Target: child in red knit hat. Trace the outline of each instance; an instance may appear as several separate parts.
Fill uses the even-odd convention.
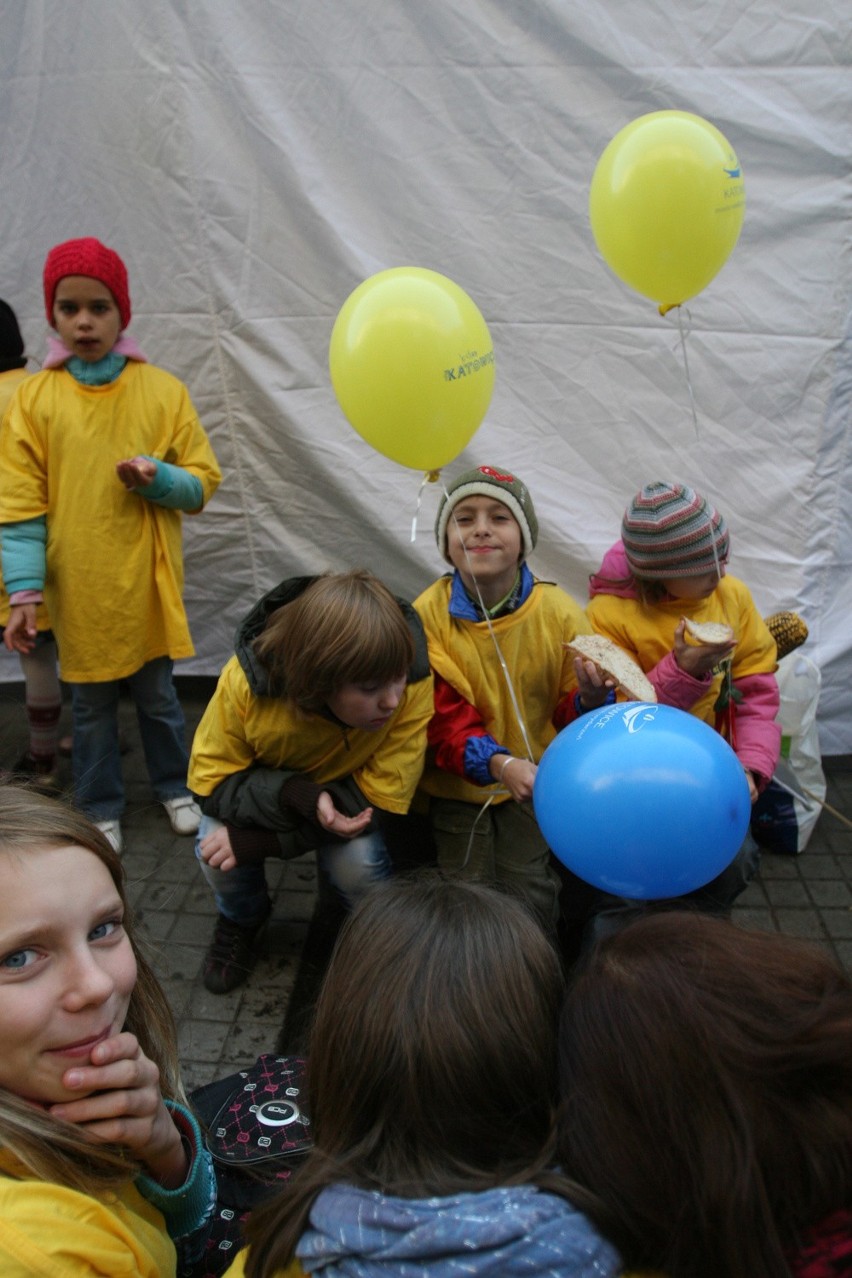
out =
[[[124,793],[119,755],[117,712],[120,683],[125,681],[134,699],[151,783],[177,834],[195,833],[200,815],[186,787],[187,753],[182,712],[172,681],[172,660],[194,653],[182,600],[181,513],[200,513],[221,480],[218,464],[184,385],[167,372],[149,365],[135,342],[123,333],[132,315],[126,267],[118,254],[91,236],[58,244],[48,254],[43,271],[46,317],[55,331],[42,372],[26,380],[14,394],[0,438],[0,535],[5,579],[12,607],[4,638],[7,648],[27,653],[35,642],[35,606],[45,595],[58,643],[62,678],[72,686],[74,799],[120,851]]]

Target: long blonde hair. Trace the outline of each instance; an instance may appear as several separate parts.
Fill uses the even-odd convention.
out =
[[[185,1100],[179,1074],[175,1023],[164,993],[140,947],[126,893],[125,875],[120,860],[100,830],[63,801],[49,798],[22,787],[0,784],[0,853],[24,856],[33,851],[66,846],[79,846],[93,853],[107,868],[125,909],[124,926],[137,960],[137,974],[124,1028],[136,1036],[144,1053],[158,1066],[164,1098]],[[0,1087],[0,1146],[16,1155],[33,1176],[89,1193],[116,1187],[141,1170],[131,1155],[121,1145],[92,1142],[77,1126],[60,1120]]]

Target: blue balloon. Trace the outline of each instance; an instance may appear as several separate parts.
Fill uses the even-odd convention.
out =
[[[684,711],[657,704],[629,702],[611,705],[583,716],[559,734],[541,758],[534,785],[533,802],[538,824],[555,855],[580,878],[608,892],[625,897],[650,900],[677,897],[707,884],[730,864],[742,844],[752,813],[745,771],[730,746],[711,726]]]

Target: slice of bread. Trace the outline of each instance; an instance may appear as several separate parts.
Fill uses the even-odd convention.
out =
[[[733,629],[725,623],[711,622],[699,622],[685,618],[685,631],[697,644],[718,645],[730,643],[735,637]]]
[[[575,656],[594,662],[604,677],[612,679],[616,686],[631,700],[655,703],[657,699],[655,689],[634,659],[610,639],[601,635],[576,635],[572,642],[564,645]]]

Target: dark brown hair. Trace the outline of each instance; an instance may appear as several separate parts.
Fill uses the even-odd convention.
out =
[[[427,1197],[530,1181],[562,1194],[567,1183],[544,1170],[551,1164],[553,1118],[556,1095],[556,1029],[563,986],[557,955],[523,904],[487,886],[428,874],[381,884],[365,897],[343,928],[319,998],[309,1052],[309,1087],[315,1146],[289,1189],[275,1202],[255,1213],[249,1227],[248,1278],[270,1275],[291,1261],[314,1198],[335,1181],[407,1197]]]
[[[318,577],[298,597],[274,611],[253,647],[258,657],[270,673],[277,693],[293,701],[302,711],[319,711],[344,684],[383,684],[404,676],[414,660],[414,643],[400,604],[383,583],[364,569],[341,574],[328,574]]]
[[[601,943],[569,990],[560,1027],[560,1080],[562,1091],[558,1144],[561,1166],[600,1200],[587,1213],[621,1251],[627,1267],[653,1267],[677,1278],[779,1278],[791,1273],[784,1254],[795,1250],[800,1233],[852,1201],[852,981],[818,946],[776,934],[743,931],[727,921],[690,913],[655,913]]]
[[[93,823],[62,801],[46,797],[24,787],[0,784],[0,883],[3,861],[8,855],[24,858],[33,851],[76,845],[89,851],[105,865],[125,909],[123,925],[136,957],[137,980],[131,996],[124,1028],[136,1036],[146,1056],[158,1066],[163,1095],[172,1099],[185,1100],[179,1077],[176,1030],[169,1004],[140,947],[128,901],[123,867],[111,844]],[[0,1145],[13,1151],[38,1179],[59,1183],[90,1193],[119,1185],[138,1174],[140,1169],[126,1149],[118,1144],[95,1144],[75,1124],[65,1123],[0,1087]]]

